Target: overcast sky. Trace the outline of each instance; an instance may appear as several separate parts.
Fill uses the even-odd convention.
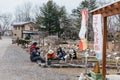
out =
[[[36,4],[42,6],[42,4],[47,2],[49,0],[0,0],[0,12],[4,13],[5,12],[14,12],[16,7],[16,6],[21,5],[27,2],[32,2],[34,6]],[[53,0],[56,4],[57,2],[57,5],[61,6],[65,6],[66,9],[68,13],[71,13],[71,10],[75,8],[79,5],[82,0]]]

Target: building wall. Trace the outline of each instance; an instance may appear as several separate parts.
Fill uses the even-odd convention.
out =
[[[28,24],[26,25],[25,26],[25,30],[31,30],[31,28],[34,32],[35,28],[35,25],[33,24]]]
[[[24,30],[31,30],[35,31],[36,29],[35,28],[35,24],[31,23],[27,24],[23,25],[25,26],[14,26],[13,29],[13,37],[18,38],[16,37],[22,38],[23,37],[22,32]],[[15,36],[15,34],[16,34],[16,35]]]
[[[13,38],[17,38],[17,37],[21,38],[23,36],[21,35],[22,33],[21,27],[20,30],[18,26],[15,26],[17,29],[14,28],[13,33]]]
[[[25,30],[30,30],[30,26],[28,24],[26,25],[25,26]]]

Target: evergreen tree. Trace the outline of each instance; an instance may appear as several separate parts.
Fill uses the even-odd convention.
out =
[[[62,18],[66,16],[65,8],[64,7],[60,7],[55,3],[52,1],[48,1],[47,4],[43,4],[43,7],[40,7],[40,13],[36,18],[37,23],[45,27],[39,28],[41,29],[49,32],[50,36],[52,34],[56,34],[57,32],[58,36],[60,36],[62,29],[60,26],[60,25]]]
[[[88,26],[87,30],[88,30],[87,36],[88,40],[93,40],[93,35],[92,37],[93,33],[92,22],[92,14],[91,16],[90,11],[98,7],[96,5],[96,0],[84,0],[86,1],[82,1],[80,5],[75,9],[72,10],[72,15],[76,17],[78,21],[77,22],[78,25],[76,25],[79,29],[81,26],[81,21],[82,17],[81,12],[82,9],[87,9],[88,11],[88,17],[89,15],[88,20]]]

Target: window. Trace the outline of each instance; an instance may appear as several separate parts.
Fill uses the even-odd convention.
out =
[[[16,34],[13,35],[16,36]]]
[[[33,29],[34,28],[30,27],[30,30],[33,31]]]
[[[17,27],[15,25],[14,29],[17,30]]]
[[[20,26],[18,26],[18,30],[20,30]]]
[[[25,27],[23,26],[21,26],[22,30],[25,30]]]

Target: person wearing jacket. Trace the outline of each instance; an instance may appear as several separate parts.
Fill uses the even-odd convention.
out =
[[[32,50],[36,48],[37,44],[37,42],[34,42],[30,47],[30,52],[31,54]]]
[[[70,48],[69,53],[70,59],[77,59],[78,58],[77,53],[73,48]]]
[[[50,49],[46,54],[45,56],[46,58],[47,65],[50,65],[52,60],[55,60],[56,58],[56,53],[54,51]]]
[[[64,58],[66,54],[64,50],[60,47],[57,49],[57,58],[60,59],[64,59]]]
[[[33,62],[44,63],[46,61],[40,56],[39,47],[37,47],[33,49],[30,54],[30,60]]]

